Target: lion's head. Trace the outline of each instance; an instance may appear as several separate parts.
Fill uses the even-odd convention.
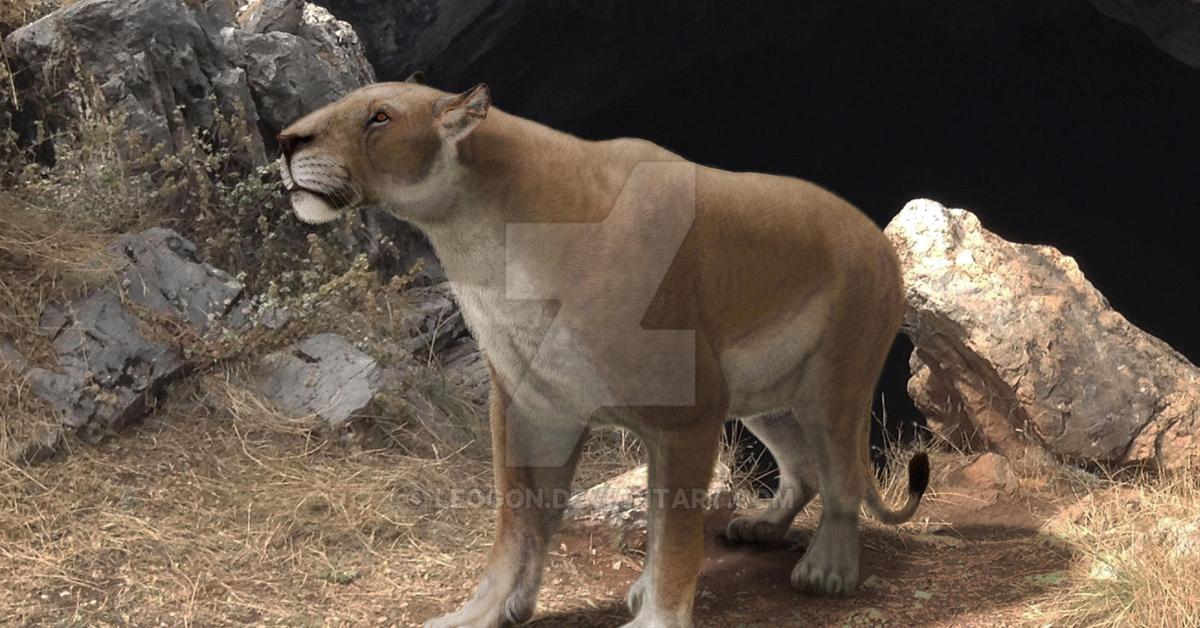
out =
[[[364,203],[395,207],[412,218],[438,201],[456,179],[458,143],[485,118],[490,106],[489,89],[482,84],[458,95],[438,91],[411,78],[404,82],[375,84],[358,89],[339,100],[304,116],[278,135],[281,174],[297,217],[308,223],[323,223],[337,218],[345,209]]]

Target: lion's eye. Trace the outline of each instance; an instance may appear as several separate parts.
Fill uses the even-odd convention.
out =
[[[390,116],[386,112],[382,111],[377,111],[371,118],[369,122],[370,125],[379,125],[384,124],[391,120]]]

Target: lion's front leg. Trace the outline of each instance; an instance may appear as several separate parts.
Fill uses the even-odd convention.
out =
[[[490,628],[521,623],[530,619],[534,612],[548,545],[567,504],[571,482],[585,432],[577,426],[548,424],[543,417],[520,411],[504,396],[493,378],[491,417],[497,509],[496,537],[480,583],[471,599],[457,612],[428,621],[424,628]]]
[[[635,617],[625,628],[686,628],[692,626],[692,612],[696,586],[704,551],[703,531],[706,496],[719,442],[720,418],[689,432],[659,434],[649,446],[648,545],[643,573],[631,588],[627,602]]]

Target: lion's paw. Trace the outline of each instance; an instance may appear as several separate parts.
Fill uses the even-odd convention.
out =
[[[645,613],[640,614],[631,621],[621,626],[621,628],[692,628],[693,624],[690,618],[685,616],[671,617],[654,615],[654,614]]]
[[[726,527],[725,534],[726,539],[735,543],[774,543],[783,539],[790,526],[773,520],[765,516],[755,517],[736,517],[730,520]]]
[[[793,587],[808,593],[831,596],[847,596],[853,594],[857,586],[858,568],[856,560],[831,560],[809,553],[801,560],[792,571],[791,580]]]
[[[491,600],[492,596],[477,596],[456,612],[427,621],[422,628],[498,628],[523,623],[533,617],[534,605],[526,600],[527,596],[522,596],[517,593],[512,593],[501,603],[497,600]]]

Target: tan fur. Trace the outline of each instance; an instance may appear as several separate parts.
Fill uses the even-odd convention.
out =
[[[492,368],[491,414],[498,494],[518,489],[568,490],[581,435],[596,421],[618,424],[639,433],[650,451],[650,484],[670,494],[707,487],[724,419],[743,415],[780,459],[785,491],[764,518],[731,522],[729,536],[739,541],[776,539],[819,487],[824,505],[821,525],[791,580],[802,589],[835,594],[852,592],[858,580],[856,522],[861,501],[890,522],[910,517],[920,494],[897,513],[883,508],[864,464],[871,392],[903,311],[897,256],[875,225],[847,202],[811,183],[787,177],[729,172],[697,165],[641,139],[587,142],[497,110],[484,85],[455,96],[409,82],[369,86],[301,119],[282,133],[285,178],[300,216],[325,220],[357,202],[378,204],[427,233],[447,271],[460,305]],[[427,626],[494,626],[523,621],[533,614],[546,549],[561,512],[558,504],[529,503],[500,506],[496,541],[480,588],[464,608]],[[650,544],[645,571],[629,595],[635,626],[690,626],[692,604],[702,553],[702,510],[690,503],[650,502]],[[388,115],[385,125],[367,124],[380,111]]]

